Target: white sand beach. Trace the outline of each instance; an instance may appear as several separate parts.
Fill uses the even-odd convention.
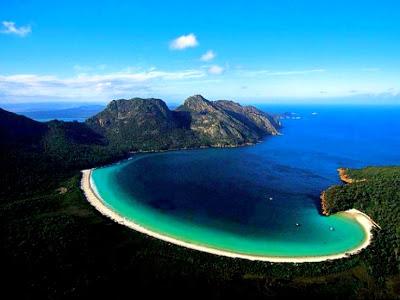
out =
[[[207,247],[194,244],[179,240],[147,229],[137,224],[130,220],[128,220],[111,209],[106,205],[96,191],[95,187],[92,185],[91,178],[92,169],[87,170],[83,170],[82,173],[81,188],[90,204],[96,208],[100,213],[110,218],[116,222],[139,232],[164,241],[180,246],[217,255],[225,256],[227,257],[244,259],[256,261],[263,261],[281,263],[293,263],[316,262],[345,258],[358,253],[370,244],[372,237],[371,231],[373,227],[380,227],[369,216],[360,211],[355,209],[351,209],[340,213],[341,214],[354,219],[364,228],[366,235],[364,242],[357,247],[344,253],[322,256],[292,257],[262,256],[241,254]]]

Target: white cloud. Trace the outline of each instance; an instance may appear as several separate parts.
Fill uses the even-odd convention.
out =
[[[208,70],[209,73],[215,75],[219,75],[223,73],[224,72],[224,68],[220,66],[216,65],[213,65],[209,67]]]
[[[253,76],[263,75],[268,76],[282,76],[299,75],[303,75],[315,73],[322,73],[326,71],[325,69],[308,69],[304,70],[293,70],[281,71],[261,70],[239,70],[240,75]]]
[[[160,71],[153,68],[148,70],[139,72],[120,72],[97,75],[98,74],[91,75],[82,73],[72,77],[65,78],[49,75],[22,74],[12,75],[0,75],[0,94],[3,98],[18,97],[34,97],[75,98],[99,98],[104,100],[119,97],[127,97],[139,95],[144,91],[147,91],[154,87],[161,85],[167,81],[173,81],[175,83],[189,79],[201,78],[206,76],[206,72],[202,70]]]
[[[216,57],[216,54],[211,50],[209,50],[201,56],[201,60],[206,62],[209,61],[210,61]]]
[[[173,40],[170,44],[170,48],[174,50],[182,50],[188,48],[195,47],[199,44],[196,37],[193,33],[191,33],[187,35],[183,35]]]
[[[8,21],[3,21],[2,23],[3,27],[0,31],[0,33],[7,34],[18,35],[16,36],[24,37],[31,33],[31,27],[29,26],[23,26],[17,27],[15,23],[16,22]]]

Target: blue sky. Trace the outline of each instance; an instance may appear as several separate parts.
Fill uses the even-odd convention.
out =
[[[57,101],[106,101],[117,98],[144,97],[159,97],[172,102],[179,102],[190,95],[200,93],[211,99],[234,99],[246,102],[295,101],[329,101],[342,97],[359,101],[365,96],[372,101],[383,98],[396,102],[400,92],[400,1],[217,1],[140,1],[77,1],[14,1],[1,0],[0,5],[0,102]]]

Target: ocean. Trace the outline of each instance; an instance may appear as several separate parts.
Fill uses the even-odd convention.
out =
[[[340,184],[336,169],[340,167],[358,168],[367,166],[400,164],[400,106],[273,106],[259,105],[260,109],[271,112],[293,112],[293,118],[283,120],[282,136],[267,137],[257,145],[237,148],[178,151],[150,154],[139,154],[119,163],[96,169],[93,173],[93,182],[106,204],[123,216],[153,231],[195,244],[242,254],[285,257],[318,256],[342,253],[354,248],[364,240],[366,234],[356,221],[340,215],[325,217],[320,214],[320,193],[333,184]]]

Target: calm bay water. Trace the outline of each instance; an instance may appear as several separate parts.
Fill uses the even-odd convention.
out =
[[[210,149],[134,155],[130,160],[94,170],[93,180],[100,195],[107,204],[122,215],[149,229],[186,241],[215,248],[246,254],[277,256],[310,256],[335,254],[354,248],[364,240],[364,233],[358,223],[342,216],[323,217],[319,213],[319,194],[332,184],[339,184],[336,168],[344,166],[356,168],[371,165],[387,165],[400,164],[400,107],[310,107],[260,107],[262,110],[280,112],[289,111],[298,113],[301,118],[284,120],[283,136],[269,137],[261,143],[254,146],[229,149]]]

